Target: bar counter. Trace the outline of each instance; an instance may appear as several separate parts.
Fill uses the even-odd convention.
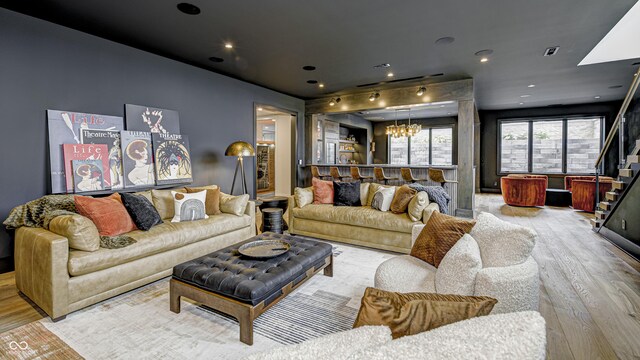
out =
[[[441,166],[435,165],[406,165],[374,164],[369,165],[361,164],[307,164],[300,167],[305,176],[304,177],[308,179],[307,186],[311,184],[311,166],[317,166],[320,172],[329,175],[329,167],[337,167],[342,175],[350,176],[350,167],[358,167],[362,176],[373,176],[373,167],[382,167],[386,176],[398,178],[398,180],[390,180],[388,185],[402,185],[406,183],[401,177],[400,168],[410,168],[414,177],[421,179],[427,179],[416,183],[428,186],[441,186],[441,184],[431,181],[428,177],[428,168],[443,169],[446,180],[458,180],[458,169],[457,165],[445,165]],[[457,207],[457,195],[458,183],[447,183],[444,188],[451,198],[448,214],[453,215]]]

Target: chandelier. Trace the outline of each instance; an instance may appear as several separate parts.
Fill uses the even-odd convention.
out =
[[[395,138],[406,137],[410,137],[414,136],[420,132],[422,128],[420,124],[411,124],[411,113],[409,112],[408,124],[404,124],[398,125],[397,116],[397,109],[395,118],[396,116],[395,124],[387,126],[385,131],[386,135],[389,135]]]

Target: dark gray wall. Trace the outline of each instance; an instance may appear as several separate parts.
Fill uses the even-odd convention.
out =
[[[544,117],[578,115],[599,115],[605,117],[605,130],[607,135],[621,105],[621,102],[604,102],[600,103],[565,106],[487,111],[480,111],[481,129],[481,190],[489,192],[500,192],[500,177],[504,175],[499,173],[497,164],[498,134],[498,120],[510,118]],[[610,176],[616,175],[617,141],[611,145],[612,150],[607,155],[605,172]],[[549,188],[564,188],[564,175],[549,175]]]
[[[0,199],[0,216],[3,220],[13,207],[46,194],[48,190],[48,162],[46,128],[46,109],[53,109],[123,116],[125,103],[148,105],[177,110],[180,115],[182,133],[189,136],[193,162],[194,184],[221,184],[223,191],[229,191],[236,159],[223,156],[227,145],[236,140],[254,141],[254,103],[266,104],[298,113],[298,153],[302,155],[304,139],[303,130],[304,101],[201,69],[4,9],[0,9],[0,102],[2,131],[0,131]],[[4,230],[0,230],[0,258],[11,255],[9,236]],[[249,175],[254,174],[253,162],[248,162],[246,169]],[[254,189],[253,176],[248,177],[249,188]]]
[[[374,139],[376,148],[373,157],[374,164],[384,164],[388,163],[388,136],[385,134],[386,126],[394,124],[394,121],[385,121],[383,122],[373,122],[374,126],[373,125]],[[453,125],[453,164],[457,164],[457,117],[443,117],[439,118],[417,119],[411,121],[414,123],[420,124],[424,127],[434,127],[448,125]],[[406,123],[405,119],[402,123]]]

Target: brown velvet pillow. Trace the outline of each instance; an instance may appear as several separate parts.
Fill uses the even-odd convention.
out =
[[[405,213],[412,198],[417,194],[417,190],[411,188],[407,185],[403,185],[398,187],[396,191],[390,207],[391,212],[398,214]]]
[[[220,188],[211,189],[208,187],[196,187],[192,188],[190,187],[186,187],[187,193],[196,193],[202,191],[206,191],[205,209],[206,215],[217,215],[222,213],[220,209]]]
[[[443,214],[434,211],[427,223],[418,236],[411,250],[410,255],[429,263],[437,268],[446,254],[465,233],[469,233],[475,224],[475,220],[469,220]]]
[[[75,204],[79,214],[88,218],[94,223],[98,230],[100,236],[117,236],[137,229],[132,219],[124,206],[118,193],[115,193],[107,197],[101,198],[94,198],[86,196],[74,196]]]
[[[489,314],[497,302],[494,298],[483,296],[467,296],[426,293],[400,293],[390,292],[370,287],[366,290],[361,302],[361,306],[353,327],[355,328],[368,325],[384,325],[390,328],[394,339],[405,336],[416,334],[442,326],[475,317]]]
[[[333,181],[328,181],[320,180],[316,178],[312,178],[313,191],[314,199],[313,204],[333,204],[334,196]]]

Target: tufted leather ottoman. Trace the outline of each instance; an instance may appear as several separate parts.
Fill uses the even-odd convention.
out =
[[[193,260],[174,266],[173,277],[170,282],[170,310],[176,313],[180,313],[180,297],[187,297],[238,319],[240,326],[240,340],[251,346],[253,342],[253,320],[322,269],[326,276],[332,276],[332,246],[326,243],[283,234],[264,233],[247,240]],[[291,245],[291,249],[284,254],[273,258],[262,260],[245,257],[238,252],[240,246],[252,240],[278,239],[286,241]]]

